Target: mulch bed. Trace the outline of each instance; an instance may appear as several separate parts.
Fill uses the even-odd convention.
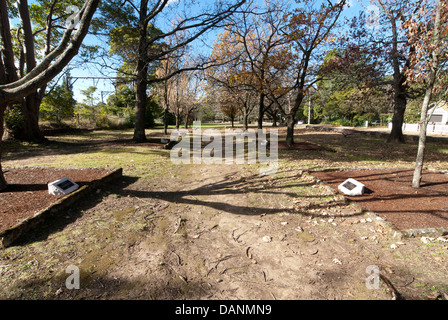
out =
[[[415,189],[411,186],[413,170],[409,169],[391,169],[387,170],[359,170],[339,171],[313,172],[312,175],[325,182],[337,191],[337,186],[347,179],[352,178],[364,184],[367,190],[365,195],[347,198],[354,201],[366,210],[373,212],[387,221],[400,230],[434,228],[448,228],[448,175],[426,170],[423,173],[422,183],[420,189]]]
[[[0,193],[0,232],[14,226],[19,223],[51,205],[64,196],[56,196],[48,194],[48,183],[52,182],[64,177],[71,179],[81,187],[93,181],[101,178],[111,172],[111,170],[103,169],[64,169],[42,168],[13,168],[4,170],[5,178],[8,184],[8,188]]]

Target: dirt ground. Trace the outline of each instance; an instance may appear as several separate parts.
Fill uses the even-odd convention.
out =
[[[373,218],[315,179],[300,166],[281,159],[279,171],[275,175],[261,176],[256,165],[171,165],[164,150],[149,165],[161,174],[141,177],[125,174],[123,180],[100,190],[37,231],[20,240],[14,247],[0,250],[0,299],[136,299],[269,300],[390,299],[394,298],[417,299],[446,299],[448,292],[448,245],[445,238],[435,239],[414,238],[398,240]],[[65,284],[68,276],[66,269],[70,264],[79,267],[81,274],[80,289],[68,290]],[[371,287],[376,279],[370,270],[380,270],[377,286]],[[11,157],[10,164],[23,164],[18,158]]]

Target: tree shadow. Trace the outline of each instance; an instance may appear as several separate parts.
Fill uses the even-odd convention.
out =
[[[23,160],[35,157],[53,155],[67,155],[85,153],[87,154],[99,152],[112,153],[117,152],[116,149],[122,147],[146,147],[153,153],[169,157],[169,152],[164,151],[163,148],[164,144],[160,143],[160,139],[152,138],[148,138],[148,141],[143,143],[135,143],[132,139],[112,138],[110,139],[84,140],[73,142],[66,141],[48,140],[36,146],[25,146],[17,147],[17,142],[3,142],[2,148],[3,150],[2,160],[5,161]],[[139,153],[135,151],[126,151],[130,153]]]
[[[45,277],[22,281],[15,286],[20,295],[8,298],[26,300],[32,299],[45,300],[145,300],[156,300],[160,301],[194,299],[205,299],[212,294],[213,287],[201,281],[185,280],[185,282],[180,281],[173,272],[167,272],[166,277],[143,278],[139,278],[131,280],[118,278],[113,278],[106,275],[100,275],[84,270],[80,270],[80,276],[79,289],[67,289],[66,284],[66,280],[72,274],[62,272],[49,280]],[[48,295],[49,286],[51,286],[53,293],[59,291],[58,295]]]
[[[135,190],[129,189],[123,190],[123,196],[131,196],[139,198],[145,198],[162,200],[177,204],[194,205],[208,207],[216,210],[238,215],[249,215],[272,214],[286,212],[291,213],[302,214],[308,216],[319,216],[321,215],[298,210],[297,208],[291,207],[285,207],[280,203],[266,203],[263,196],[287,196],[293,199],[296,199],[301,197],[309,199],[320,199],[323,195],[313,195],[299,196],[298,193],[293,191],[294,188],[304,188],[313,186],[315,182],[296,182],[297,176],[287,178],[280,176],[266,178],[266,177],[255,174],[243,178],[233,179],[231,173],[218,181],[210,183],[206,183],[198,187],[187,187],[183,190],[167,191],[157,191]],[[265,205],[241,205],[231,201],[231,197],[242,194],[256,194],[255,197],[259,199],[256,203]],[[324,203],[325,209],[334,206],[342,204],[337,202]],[[217,196],[226,196],[226,201],[217,201]],[[198,199],[208,196],[213,196],[214,200]],[[284,174],[291,170],[279,172]],[[309,207],[317,208],[316,204]],[[288,189],[292,191],[284,191]]]

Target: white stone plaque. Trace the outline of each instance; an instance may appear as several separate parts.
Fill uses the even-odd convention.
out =
[[[65,177],[64,178],[60,179],[48,184],[48,186],[49,194],[54,195],[65,195],[70,193],[78,189],[79,187],[80,186],[69,179]]]
[[[356,196],[363,195],[365,190],[365,185],[351,178],[348,179],[338,186],[338,189],[345,194],[351,196]]]

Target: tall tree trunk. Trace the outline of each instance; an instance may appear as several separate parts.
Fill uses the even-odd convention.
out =
[[[22,130],[15,133],[15,137],[21,140],[28,141],[38,142],[43,140],[43,136],[40,131],[39,126],[39,109],[43,96],[37,91],[25,97],[25,98],[22,102],[22,108],[21,109],[24,120]],[[27,73],[31,72],[36,66],[36,62],[34,50],[34,37],[31,24],[27,0],[17,0],[21,23],[23,29],[25,53],[26,69]],[[49,41],[49,35],[47,35],[47,41]],[[45,90],[45,86],[41,89]]]
[[[421,183],[424,160],[426,145],[426,134],[428,121],[427,119],[428,107],[429,103],[432,93],[432,87],[431,89],[427,89],[423,103],[422,107],[420,125],[419,141],[415,167],[413,177],[412,183],[412,187],[419,188]]]
[[[4,115],[6,107],[2,106],[0,106],[0,191],[6,189],[7,185],[2,169],[1,161],[2,151],[2,139],[4,131],[4,124],[3,126]]]
[[[39,109],[41,102],[40,96],[38,92],[35,92],[24,99],[22,103],[21,107],[23,118],[23,126],[21,131],[15,133],[15,137],[23,141],[40,142],[44,140],[44,137],[39,127]]]
[[[248,114],[247,110],[244,110],[243,116],[244,130],[245,131],[249,130],[248,129],[248,118],[249,114]]]
[[[168,82],[166,79],[164,82],[164,102],[165,106],[164,111],[164,134],[168,134],[168,117],[169,109],[168,90]]]
[[[138,56],[137,67],[136,90],[135,119],[135,124],[133,140],[136,142],[142,142],[146,141],[145,126],[146,105],[147,95],[147,76],[148,72],[147,43],[147,31],[148,23],[146,19],[146,15],[148,7],[148,0],[141,0],[140,7],[140,13],[138,30],[139,32],[139,39]]]
[[[287,133],[286,139],[286,143],[288,146],[292,146],[294,143],[294,128],[295,120],[294,122],[295,115],[291,113],[290,113],[286,115]]]
[[[391,23],[392,35],[392,50],[391,55],[393,71],[394,104],[394,113],[392,123],[392,130],[386,142],[393,142],[404,143],[405,141],[402,129],[406,107],[406,95],[407,91],[405,85],[406,77],[400,69],[400,60],[398,48],[398,42],[397,19],[392,12],[388,11],[386,12]]]
[[[406,90],[402,84],[398,88],[399,91],[395,93],[394,104],[394,112],[392,122],[392,129],[387,140],[387,142],[405,143],[404,135],[402,129],[404,121],[404,116],[406,108],[407,103],[406,98]]]
[[[189,112],[187,110],[187,113],[185,117],[185,129],[188,129],[188,124],[190,116]]]
[[[261,92],[259,98],[259,104],[258,125],[258,129],[262,129],[263,125],[263,119],[265,110],[264,106],[264,102],[265,96],[264,92]]]
[[[178,109],[175,116],[176,123],[175,124],[176,130],[179,130],[180,126],[180,114],[179,109]]]
[[[412,187],[419,188],[421,183],[424,158],[426,146],[426,133],[428,121],[428,108],[432,95],[437,76],[437,72],[439,65],[439,58],[437,50],[439,49],[441,28],[441,21],[442,1],[438,1],[436,14],[434,22],[434,32],[432,41],[433,47],[431,55],[430,68],[430,72],[429,77],[426,83],[426,90],[421,113],[419,142],[417,155],[415,168],[413,176]]]
[[[297,113],[304,98],[303,89],[305,76],[303,74],[301,78],[302,83],[298,91],[294,104],[289,113],[285,115],[285,118],[287,127],[287,131],[286,142],[288,146],[290,146],[294,144],[294,134],[295,118]],[[307,61],[306,66],[308,63]]]
[[[164,134],[168,134],[168,107],[165,107],[164,114]]]
[[[136,98],[135,111],[135,124],[133,140],[136,142],[142,142],[146,141],[145,126],[146,103],[147,95],[147,64],[140,58],[137,64],[138,71],[137,78]]]
[[[3,67],[5,75],[5,79],[7,83],[16,81],[18,80],[17,69],[14,63],[14,53],[12,44],[12,40],[10,32],[10,26],[6,1],[0,1],[0,36],[1,50],[3,63]]]

